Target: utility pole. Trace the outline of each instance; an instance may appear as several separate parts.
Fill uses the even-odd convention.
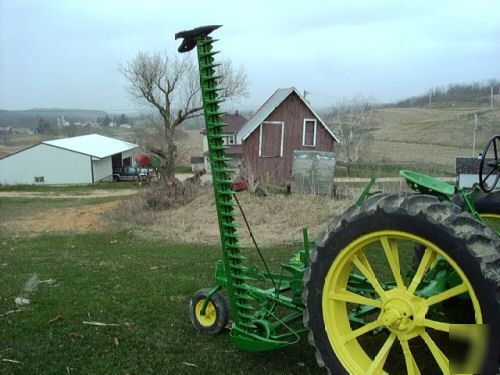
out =
[[[429,92],[429,108],[433,107],[432,106],[432,92]]]
[[[477,113],[475,113],[474,125],[473,138],[473,157],[476,157],[476,152],[475,148],[476,144],[476,131],[477,127],[478,119]]]
[[[493,108],[493,85],[491,86],[490,97],[490,108]]]

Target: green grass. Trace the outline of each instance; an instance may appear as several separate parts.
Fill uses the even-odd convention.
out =
[[[407,169],[439,177],[454,176],[454,174],[444,167],[437,165],[418,165],[383,163],[352,163],[350,166],[350,170],[349,177],[399,177],[399,171]],[[335,174],[338,177],[347,177],[347,172],[344,164],[339,162],[336,167]]]
[[[138,181],[124,181],[122,182],[105,182],[93,184],[71,185],[8,185],[0,186],[0,192],[4,191],[13,192],[40,192],[63,193],[82,194],[91,192],[95,190],[108,190],[131,189],[141,188],[148,185],[144,184],[139,185]]]
[[[236,349],[227,332],[214,337],[201,336],[194,331],[188,318],[188,302],[197,289],[213,285],[213,266],[221,251],[217,247],[143,242],[124,232],[116,233],[57,236],[43,236],[32,239],[0,238],[0,255],[1,285],[0,314],[16,309],[14,299],[23,293],[23,284],[35,273],[40,280],[55,279],[56,285],[39,284],[37,291],[23,294],[33,302],[20,312],[0,317],[0,356],[20,363],[0,362],[0,372],[12,374],[41,373],[46,374],[77,373],[101,374],[150,373],[287,373],[324,373],[317,368],[312,350],[305,339],[296,345],[278,352],[262,353],[248,353]],[[289,248],[266,250],[276,262],[291,253]],[[82,324],[91,320],[117,324],[120,326],[98,327]],[[68,336],[73,332],[84,335],[80,340]],[[56,315],[62,315],[64,320],[48,323]],[[115,336],[120,341],[118,347],[113,343]],[[128,329],[125,323],[132,323],[133,329]],[[194,364],[198,367],[188,366],[182,362]]]

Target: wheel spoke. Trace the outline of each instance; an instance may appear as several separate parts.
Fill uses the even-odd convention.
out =
[[[444,374],[450,374],[449,365],[449,360],[442,352],[434,341],[425,330],[420,336],[421,336],[427,345],[436,361],[441,370]]]
[[[385,363],[389,354],[391,348],[397,336],[394,332],[392,332],[374,359],[372,363],[367,371],[367,375],[381,374]]]
[[[462,284],[438,294],[430,297],[426,299],[427,306],[431,306],[437,303],[442,302],[453,297],[455,297],[466,292],[467,292],[467,287],[464,282]]]
[[[361,262],[367,269],[369,271],[375,276],[375,272],[374,272],[368,259],[363,251],[361,251],[357,256],[358,258]]]
[[[408,375],[419,375],[421,374],[418,367],[416,362],[411,352],[409,345],[408,340],[404,340],[400,339],[400,342],[404,356]]]
[[[405,288],[404,282],[402,278],[399,260],[399,253],[398,244],[396,239],[390,239],[384,235],[380,239],[382,246],[395,280],[398,288]]]
[[[417,270],[408,288],[408,292],[414,294],[418,286],[421,282],[424,276],[428,269],[436,259],[437,253],[427,247],[421,260]]]
[[[426,327],[445,332],[450,332],[450,329],[452,324],[443,322],[440,322],[428,319],[424,319],[422,324]]]
[[[383,324],[381,321],[377,320],[374,321],[369,323],[355,330],[350,332],[343,337],[343,339],[344,343],[345,343],[354,339],[358,337],[376,329],[382,326]]]
[[[375,307],[380,308],[383,306],[381,301],[362,296],[349,291],[335,292],[329,292],[329,299],[362,305],[366,305]]]
[[[373,272],[373,270],[368,269],[359,258],[358,256],[355,256],[353,260],[354,264],[363,275],[371,284],[375,290],[382,300],[385,300],[385,293],[380,284],[378,280]]]
[[[495,173],[496,169],[494,166],[483,179],[486,182],[488,179],[493,173],[494,171]]]

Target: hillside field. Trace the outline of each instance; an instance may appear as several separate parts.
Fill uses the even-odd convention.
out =
[[[458,108],[435,109],[415,108],[384,108],[379,110],[380,123],[372,133],[373,138],[368,142],[360,155],[361,160],[369,160],[379,162],[424,165],[437,165],[444,166],[449,172],[454,172],[455,158],[459,156],[473,156],[472,151],[474,120],[474,113],[478,113],[478,127],[476,133],[476,154],[481,151],[489,138],[494,134],[500,133],[500,109]]]
[[[500,108],[459,108],[430,109],[426,108],[382,108],[378,110],[378,123],[371,133],[371,139],[367,140],[359,152],[359,163],[393,164],[416,168],[425,171],[443,170],[443,172],[454,173],[455,160],[456,156],[472,156],[473,131],[474,127],[474,114],[478,113],[478,125],[476,133],[476,154],[480,152],[491,135],[500,133]],[[190,162],[190,156],[202,156],[202,136],[198,130],[190,130],[185,132],[187,137],[178,141],[178,165],[183,166],[188,166]],[[4,156],[47,139],[51,139],[57,136],[17,134],[0,139],[0,157]],[[98,133],[132,142],[141,143],[140,131],[115,128],[95,129]],[[336,150],[342,160],[341,150],[338,146]]]

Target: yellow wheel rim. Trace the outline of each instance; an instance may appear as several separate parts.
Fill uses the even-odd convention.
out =
[[[480,217],[487,219],[500,220],[500,216],[499,214],[487,213],[482,213],[481,212]]]
[[[470,282],[455,261],[436,245],[418,236],[406,232],[386,230],[370,233],[358,238],[346,246],[335,259],[328,272],[325,280],[322,297],[322,311],[326,332],[333,350],[346,370],[352,374],[386,374],[383,369],[394,342],[399,341],[403,354],[407,374],[421,374],[408,342],[417,337],[421,337],[443,373],[450,373],[449,360],[429,334],[429,329],[447,332],[459,328],[449,323],[431,319],[428,315],[429,307],[436,304],[465,293],[469,294],[474,313],[475,324],[482,324],[481,308]],[[426,273],[435,263],[438,257],[445,259],[456,272],[460,279],[458,285],[426,299],[415,294],[418,286]],[[402,275],[399,258],[399,245],[401,241],[423,245],[425,249],[421,262],[411,282],[405,284]],[[366,254],[369,247],[378,244],[385,257],[389,275],[394,279],[394,288],[384,290]],[[348,305],[375,306],[375,320],[355,329],[350,326]],[[348,291],[347,286],[350,274],[355,270],[362,274],[370,283],[379,297],[375,298]],[[364,335],[381,328],[389,332],[388,338],[376,354],[368,355],[361,343]]]
[[[489,213],[480,213],[479,216],[485,221],[486,225],[494,230],[499,231],[500,233],[500,216],[499,214]]]
[[[215,307],[211,301],[207,303],[207,306],[205,311],[205,315],[202,315],[201,312],[205,299],[200,299],[197,303],[195,307],[195,315],[197,320],[201,326],[206,327],[210,327],[215,324],[217,315]]]

